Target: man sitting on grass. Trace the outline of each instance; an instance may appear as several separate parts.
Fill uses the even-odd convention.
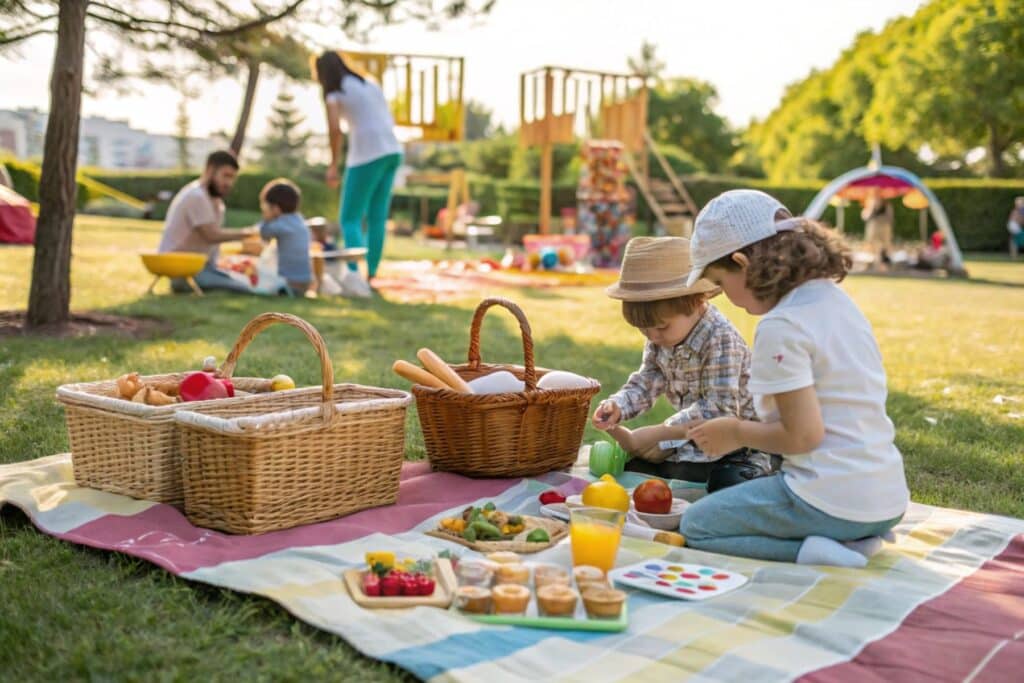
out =
[[[224,197],[231,191],[237,177],[239,166],[237,159],[228,151],[216,151],[208,155],[203,173],[198,179],[188,184],[175,195],[168,209],[164,230],[158,252],[182,251],[208,254],[208,259],[204,268],[194,279],[203,290],[218,289],[247,293],[254,291],[248,285],[235,279],[217,268],[220,242],[240,240],[258,234],[258,229],[225,230],[223,226],[225,211]],[[172,279],[172,289],[176,292],[190,292],[190,287],[184,279]]]

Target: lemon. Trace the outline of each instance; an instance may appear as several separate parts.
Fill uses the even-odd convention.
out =
[[[280,374],[271,379],[271,387],[272,391],[279,391],[292,389],[296,386],[293,380],[288,375]]]
[[[585,506],[612,509],[627,513],[629,509],[629,493],[609,474],[605,474],[598,480],[588,485],[582,492],[582,501]]]

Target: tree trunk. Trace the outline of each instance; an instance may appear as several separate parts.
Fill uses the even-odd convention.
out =
[[[245,136],[260,72],[261,63],[254,59],[247,60],[248,74],[246,88],[242,107],[236,127],[235,133],[230,146],[231,151],[238,157],[244,142]]]
[[[987,154],[986,164],[988,176],[996,178],[1006,177],[1007,171],[1003,156],[1006,146],[1000,139],[994,125],[990,124],[988,128],[989,132],[988,143],[986,148]]]
[[[83,71],[85,27],[87,0],[62,0],[59,4],[59,18],[56,49],[50,84],[50,107],[44,144],[44,152],[39,189],[40,211],[37,223],[32,278],[27,315],[27,326],[33,328],[49,325],[62,325],[70,319],[70,268],[72,229],[76,209],[77,189],[76,177]]]

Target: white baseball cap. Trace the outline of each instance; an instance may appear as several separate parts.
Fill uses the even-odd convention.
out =
[[[716,260],[729,255],[748,245],[772,236],[781,231],[795,229],[802,223],[801,219],[775,220],[779,210],[791,215],[787,208],[775,198],[759,190],[738,189],[725,192],[712,199],[698,214],[690,242],[691,268],[686,285],[691,286],[702,277],[705,269]]]

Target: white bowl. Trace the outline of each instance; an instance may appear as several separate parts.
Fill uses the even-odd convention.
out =
[[[674,531],[678,530],[682,515],[689,503],[684,500],[673,498],[671,511],[665,514],[647,513],[636,510],[635,505],[631,502],[632,511],[641,519],[653,528],[661,530],[670,530]]]

